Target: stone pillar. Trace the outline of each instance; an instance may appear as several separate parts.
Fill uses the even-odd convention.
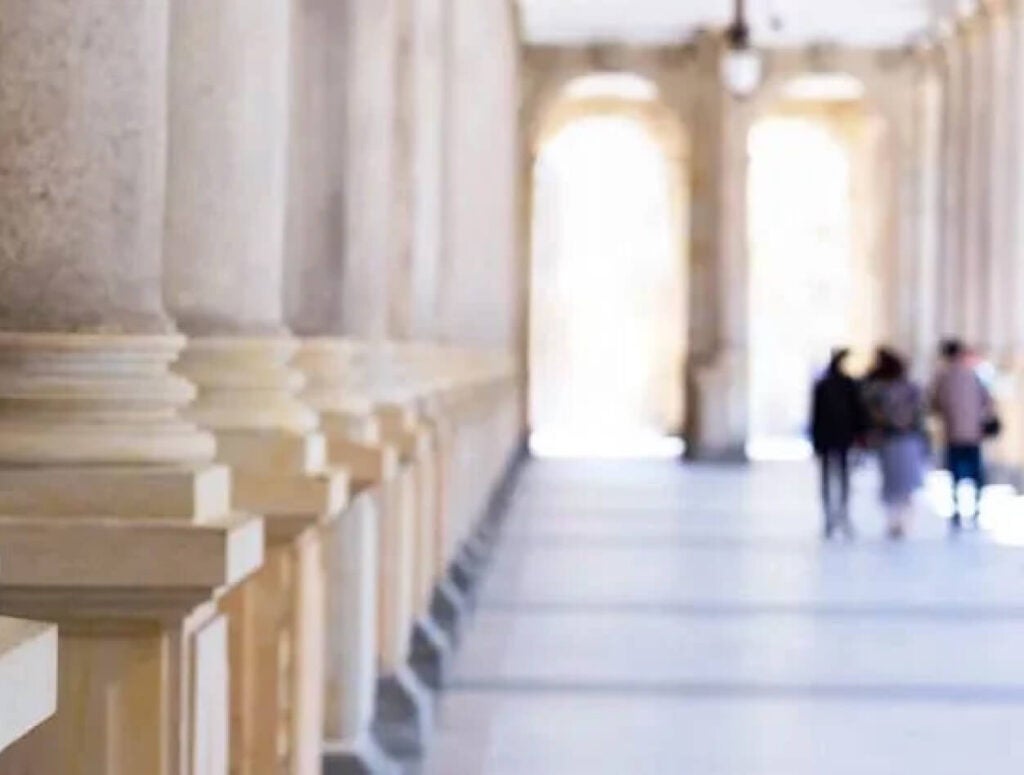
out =
[[[887,142],[872,155],[870,168],[876,172],[872,195],[862,206],[872,207],[873,203],[885,201],[885,192],[894,191],[890,206],[875,207],[883,251],[869,250],[881,272],[886,314],[882,340],[906,354],[916,369],[920,367],[918,334],[921,316],[929,306],[920,298],[929,294],[922,271],[927,269],[921,250],[921,234],[925,226],[926,195],[923,186],[922,167],[926,164],[925,149],[928,138],[925,134],[926,109],[925,92],[929,71],[926,51],[909,51],[906,66],[894,74],[884,97],[884,113],[887,118]]]
[[[1004,378],[999,387],[998,398],[1005,431],[998,443],[1001,460],[1019,480],[1024,460],[1024,307],[1020,304],[1024,294],[1024,168],[1024,156],[1020,140],[1024,125],[1024,4],[1019,0],[1008,0],[1002,6],[1006,38],[1001,52],[1005,107],[1000,148],[993,148],[992,165],[1002,173],[1003,187],[1000,192],[1004,230],[998,247],[1001,271],[990,302],[999,334],[1000,362]]]
[[[982,5],[976,16],[964,22],[964,39],[967,73],[965,88],[965,111],[968,124],[966,151],[966,175],[963,201],[965,226],[961,236],[962,266],[959,304],[963,307],[963,334],[971,345],[987,348],[989,344],[986,338],[985,308],[992,267],[989,223],[991,216],[991,169],[989,157],[992,140],[992,93],[991,16],[986,7]]]
[[[347,611],[365,626],[356,629],[341,621],[328,639],[332,661],[328,672],[327,765],[332,773],[350,768],[375,770],[390,766],[374,749],[375,737],[390,755],[403,758],[421,753],[430,724],[432,702],[410,665],[414,619],[425,611],[415,603],[418,547],[434,526],[423,506],[427,473],[419,440],[410,444],[406,419],[419,434],[418,422],[393,396],[403,390],[402,375],[393,371],[388,336],[412,334],[412,297],[415,292],[412,225],[415,152],[413,35],[423,9],[404,0],[351,3],[343,14],[336,4],[319,3],[318,25],[299,18],[304,30],[301,63],[325,56],[342,61],[333,72],[319,69],[307,79],[300,94],[318,93],[322,104],[342,106],[328,115],[327,126],[344,118],[344,131],[318,131],[316,99],[306,96],[293,104],[292,147],[323,159],[335,160],[328,147],[340,135],[346,138],[345,164],[320,170],[331,180],[325,186],[303,170],[293,170],[289,228],[330,229],[330,222],[314,222],[310,215],[333,206],[322,194],[344,181],[346,230],[341,271],[334,245],[325,243],[322,232],[289,244],[286,284],[290,290],[289,321],[304,340],[296,363],[308,380],[304,398],[320,415],[330,461],[350,469],[358,495],[356,504],[342,519],[336,541],[348,551],[328,566],[337,582],[328,596],[331,611]],[[325,289],[340,289],[340,311],[325,304],[305,305],[300,301]],[[343,53],[329,51],[344,39]],[[317,3],[306,4],[310,17]],[[339,83],[337,69],[347,74]]]
[[[937,344],[942,335],[939,325],[942,229],[943,181],[942,72],[944,61],[941,49],[931,45],[914,48],[903,81],[895,81],[887,92],[885,110],[889,120],[888,130],[898,141],[890,144],[897,154],[901,196],[895,213],[900,239],[881,259],[882,266],[890,269],[885,284],[893,306],[891,316],[895,325],[884,339],[907,353],[918,378],[927,380],[932,369]],[[889,166],[876,157],[876,166]]]
[[[1024,150],[1020,141],[1024,128],[1024,1],[1010,0],[1007,12],[1010,31],[1008,80],[1010,84],[1007,155],[1004,162],[1012,171],[1009,187],[1009,218],[1012,228],[1007,249],[1009,270],[1000,304],[1007,310],[1007,347],[1012,353],[1011,358],[1024,376],[1024,305],[1020,304],[1024,296]]]
[[[990,38],[989,53],[991,62],[988,163],[989,216],[988,221],[988,267],[983,304],[983,338],[993,361],[1006,365],[1010,356],[1009,325],[1010,312],[1006,290],[1012,276],[1014,219],[1013,202],[1015,146],[1020,140],[1013,132],[1012,100],[1013,96],[1012,57],[1012,28],[1008,9],[1002,0],[990,1],[988,34]]]
[[[411,241],[407,320],[409,337],[423,341],[436,338],[439,324],[437,307],[443,244],[443,225],[447,204],[444,197],[445,141],[447,129],[445,67],[447,60],[447,25],[450,15],[450,0],[419,0],[415,5],[411,34],[411,55],[409,63],[411,75],[409,99],[412,105],[411,140]]]
[[[347,194],[344,198],[344,269],[342,291],[342,323],[347,335],[381,343],[387,337],[389,304],[390,262],[394,249],[395,145],[397,61],[396,54],[400,0],[354,0],[349,3],[347,33],[345,40],[347,105],[345,132],[345,185]]]
[[[416,216],[414,194],[415,137],[418,123],[417,106],[414,100],[416,75],[416,62],[414,56],[414,27],[420,2],[416,0],[394,0],[396,11],[395,30],[394,93],[393,156],[393,194],[391,200],[391,244],[385,271],[388,275],[388,336],[392,339],[407,339],[412,333],[412,308],[414,289],[413,223]]]
[[[941,52],[932,45],[917,52],[915,116],[915,147],[908,150],[915,155],[914,171],[917,196],[913,219],[915,227],[913,246],[916,259],[916,280],[912,288],[917,298],[908,300],[913,309],[912,356],[919,376],[930,371],[937,343],[941,337],[938,304],[942,218],[942,169],[943,157],[941,124],[943,105],[941,77]]]
[[[693,132],[691,217],[690,316],[687,379],[686,439],[688,456],[695,458],[743,459],[748,431],[749,356],[747,346],[749,282],[746,249],[746,154],[747,110],[728,94],[719,78],[720,40],[710,34],[700,41],[698,57],[700,92],[693,109]]]
[[[519,51],[512,3],[501,0],[448,0],[448,51],[446,72],[445,143],[444,242],[438,280],[439,338],[451,343],[508,349],[514,347],[519,311],[524,301],[515,295],[518,288],[517,211],[519,98]]]
[[[170,310],[190,339],[177,368],[195,382],[200,392],[188,415],[216,435],[218,459],[232,468],[235,506],[266,515],[269,546],[266,569],[224,601],[223,608],[231,617],[232,693],[239,707],[232,718],[232,773],[320,773],[322,751],[325,619],[322,541],[347,503],[347,477],[327,465],[326,441],[318,429],[318,415],[299,400],[304,378],[289,365],[299,346],[284,324],[283,290],[292,19],[293,4],[279,0],[175,0],[171,11],[169,153],[165,253],[165,296]]]
[[[942,39],[944,100],[942,117],[943,223],[940,262],[938,316],[940,332],[944,337],[962,334],[961,298],[962,236],[965,218],[964,201],[965,173],[964,161],[966,157],[965,146],[966,132],[965,109],[966,80],[963,41],[960,27],[952,28]]]
[[[378,11],[388,12],[387,8],[339,3],[328,0],[295,0],[292,45],[293,59],[289,181],[285,278],[286,321],[301,338],[295,365],[304,375],[303,401],[318,413],[330,463],[350,472],[353,501],[325,538],[328,619],[324,725],[325,773],[395,771],[371,731],[376,710],[378,601],[381,537],[394,513],[387,508],[398,479],[398,453],[383,443],[373,404],[359,383],[352,359],[371,348],[342,338],[349,329],[380,341],[385,333],[377,305],[385,303],[380,279],[365,274],[387,272],[387,262],[371,260],[366,251],[387,243],[386,223],[360,221],[378,206],[389,212],[389,203],[364,200],[384,182],[374,177],[386,171],[364,156],[354,141],[345,145],[347,120],[359,125],[362,142],[386,129],[363,127],[378,104],[366,102],[371,89],[357,86],[362,78],[380,78],[380,70],[355,57],[368,54],[370,42],[362,37],[380,32]],[[347,319],[348,300],[359,303],[362,320]],[[355,232],[337,226],[343,215],[351,219]],[[390,95],[374,94],[373,99],[389,101]],[[386,158],[386,146],[376,150]]]
[[[58,714],[6,755],[4,766],[15,772],[182,775],[225,772],[227,693],[225,624],[212,603],[221,592],[253,571],[262,561],[262,525],[257,518],[231,514],[228,471],[212,464],[213,439],[180,416],[195,390],[168,369],[183,347],[161,304],[161,229],[164,201],[168,2],[145,0],[127,5],[109,0],[55,4],[2,0],[0,120],[0,299],[0,397],[0,545],[4,545],[0,613],[55,620],[61,626]]]

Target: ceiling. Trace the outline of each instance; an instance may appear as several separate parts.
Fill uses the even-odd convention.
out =
[[[725,26],[731,17],[733,0],[520,0],[526,39],[532,43],[575,44],[594,42],[623,42],[639,44],[665,44],[687,39],[698,29]],[[958,6],[958,0],[748,0],[748,11],[755,42],[769,46],[781,46],[829,43],[874,47],[900,46],[930,29],[939,13],[946,13]]]

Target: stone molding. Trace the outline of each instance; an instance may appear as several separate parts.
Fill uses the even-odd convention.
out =
[[[297,340],[290,337],[195,337],[190,340],[175,368],[198,387],[197,399],[187,410],[188,416],[205,428],[216,433],[226,432],[271,430],[297,434],[306,434],[315,431],[318,425],[317,415],[297,398],[305,382],[301,373],[289,365],[299,346]]]
[[[83,334],[0,333],[0,465],[197,464],[211,461],[215,449],[212,437],[181,417],[181,411],[195,398],[195,389],[187,382],[169,369],[186,342],[180,336],[142,336]]]

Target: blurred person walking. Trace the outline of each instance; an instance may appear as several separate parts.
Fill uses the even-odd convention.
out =
[[[959,529],[965,515],[977,523],[980,512],[980,496],[985,483],[982,443],[986,436],[996,436],[1000,430],[991,395],[972,364],[970,352],[960,340],[950,339],[940,345],[942,365],[935,378],[931,390],[931,408],[939,418],[943,428],[946,448],[945,465],[951,476],[953,492],[953,512],[951,527],[955,530]],[[971,513],[964,515],[959,493],[960,484],[971,481],[975,491]]]
[[[887,510],[888,536],[897,541],[905,536],[912,510],[913,494],[923,485],[924,465],[927,454],[927,439],[925,429],[925,402],[922,389],[908,378],[906,362],[895,352],[887,348],[879,348],[874,366],[865,385],[864,392],[869,421],[878,451],[882,480],[881,496]]]
[[[820,464],[821,480],[821,495],[824,513],[824,535],[827,540],[839,529],[849,538],[853,536],[853,528],[849,513],[851,449],[862,439],[867,427],[866,416],[858,384],[845,372],[845,363],[849,355],[848,349],[835,350],[825,374],[814,384],[811,411],[811,431],[812,443]]]

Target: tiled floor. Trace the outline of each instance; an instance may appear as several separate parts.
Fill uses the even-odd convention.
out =
[[[536,463],[526,470],[514,502],[499,555],[481,594],[480,610],[458,661],[455,685],[443,701],[439,735],[426,769],[429,775],[870,775],[1017,773],[1024,771],[1024,556],[1024,550],[1004,547],[977,533],[950,541],[940,520],[923,514],[906,545],[886,544],[870,481],[861,482],[856,503],[862,537],[852,545],[819,542],[813,471],[807,466],[773,465],[750,468],[681,467],[670,463]]]

